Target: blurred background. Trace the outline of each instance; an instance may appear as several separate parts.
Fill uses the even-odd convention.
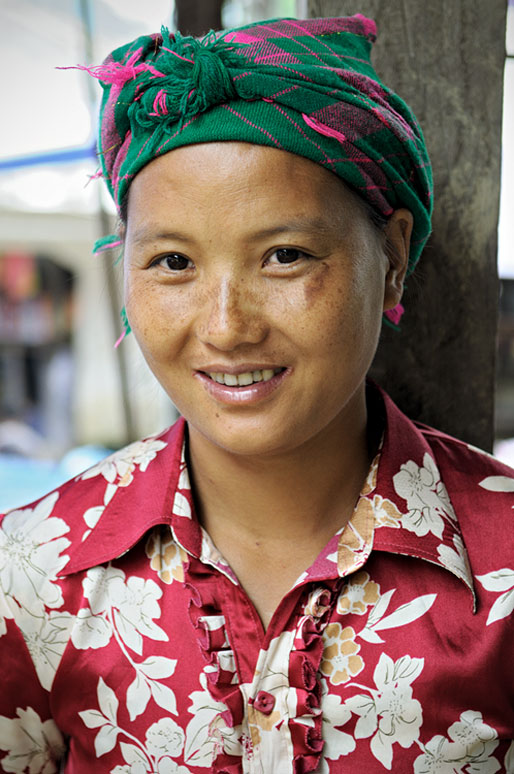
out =
[[[159,430],[174,421],[175,410],[147,368],[131,336],[116,350],[113,345],[120,335],[121,277],[115,256],[94,256],[90,253],[95,240],[115,230],[115,210],[100,181],[93,176],[99,171],[95,153],[96,117],[101,87],[82,71],[55,69],[82,63],[99,63],[112,49],[141,34],[158,31],[162,25],[195,32],[197,7],[205,9],[205,28],[236,25],[279,16],[306,16],[306,0],[144,0],[0,0],[0,81],[4,106],[0,150],[0,510],[30,501],[126,443]],[[498,261],[501,286],[496,409],[496,454],[514,465],[514,143],[514,0],[509,0],[502,159],[502,183]]]

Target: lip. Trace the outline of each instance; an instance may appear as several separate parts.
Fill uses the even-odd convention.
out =
[[[287,368],[265,382],[257,382],[246,386],[232,387],[213,381],[204,371],[194,371],[194,377],[200,381],[210,396],[220,403],[227,405],[249,405],[257,403],[268,397],[278,389],[291,373],[291,368]],[[253,364],[242,367],[221,367],[217,365],[213,368],[209,367],[209,371],[214,372],[230,373],[235,375],[254,370],[264,370],[263,365],[255,366]]]

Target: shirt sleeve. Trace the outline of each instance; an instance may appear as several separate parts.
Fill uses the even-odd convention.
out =
[[[15,620],[17,613],[15,602],[6,598],[0,588],[0,698],[0,771],[20,773],[29,771],[33,774],[51,774],[59,771],[59,762],[64,756],[66,750],[62,735],[51,716],[49,692],[41,685],[30,652],[30,641],[26,642]]]

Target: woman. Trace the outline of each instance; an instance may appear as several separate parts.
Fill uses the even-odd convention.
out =
[[[351,18],[263,22],[199,41],[167,33],[137,39],[91,71],[103,84],[100,150],[105,179],[119,207],[124,248],[126,317],[152,370],[184,417],[170,430],[124,449],[32,506],[3,518],[0,575],[5,632],[0,640],[4,670],[0,726],[3,771],[55,772],[60,759],[68,772],[278,772],[513,772],[512,635],[506,632],[513,595],[512,554],[499,532],[512,516],[512,470],[436,430],[412,424],[376,386],[365,384],[384,313],[397,321],[405,274],[416,262],[430,229],[431,176],[422,133],[407,105],[380,83],[368,60],[375,24],[357,15]]]

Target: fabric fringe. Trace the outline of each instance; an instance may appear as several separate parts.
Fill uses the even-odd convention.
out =
[[[123,332],[115,343],[114,346],[115,350],[120,345],[127,335],[131,334],[131,327],[127,315],[125,306],[123,306],[120,313],[120,317],[122,322],[123,328]]]
[[[122,246],[123,243],[118,234],[112,234],[99,238],[94,244],[92,252],[93,254],[97,254],[102,253],[110,249]]]

